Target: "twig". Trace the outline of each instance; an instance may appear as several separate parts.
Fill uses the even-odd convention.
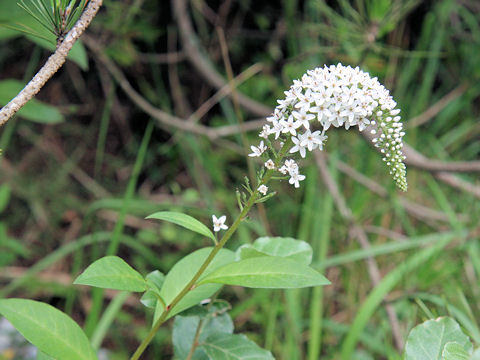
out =
[[[170,64],[179,62],[185,60],[185,55],[183,51],[175,51],[177,52],[159,53],[136,53],[136,57],[140,62],[160,64]]]
[[[400,241],[404,241],[408,239],[408,237],[400,233],[390,230],[386,228],[368,225],[367,225],[363,227],[363,228],[366,233],[372,233],[388,238],[394,239]]]
[[[341,215],[349,224],[350,232],[351,236],[357,238],[362,248],[366,250],[371,248],[368,238],[362,227],[358,225],[351,211],[347,206],[345,200],[341,194],[326,165],[324,156],[318,152],[315,152],[315,159],[321,175]],[[404,345],[399,323],[397,316],[393,307],[391,304],[384,304],[391,327],[394,340],[397,349],[402,350]],[[377,263],[373,257],[368,257],[366,260],[369,274],[373,284],[375,286],[379,284],[381,280],[381,275]]]
[[[226,96],[232,93],[234,87],[238,85],[257,73],[262,69],[262,65],[258,64],[254,64],[235,77],[234,82],[223,87],[219,90],[199,107],[187,120],[188,121],[195,119],[200,119],[216,104]],[[262,119],[261,118],[256,126],[260,127],[264,125],[265,120]]]
[[[94,52],[98,59],[107,69],[123,90],[134,103],[141,109],[159,122],[170,132],[171,128],[178,129],[196,134],[203,135],[213,140],[218,138],[236,134],[243,131],[249,131],[258,129],[264,124],[265,120],[261,119],[246,122],[240,125],[230,125],[217,128],[213,128],[192,122],[187,122],[182,119],[167,113],[157,108],[150,103],[133,88],[128,80],[119,68],[103,53],[102,48],[95,40],[85,35],[84,43]],[[224,86],[231,91],[231,86],[227,84]]]
[[[195,34],[187,12],[187,4],[185,0],[173,0],[171,1],[174,14],[177,20],[183,46],[187,58],[202,76],[214,87],[218,89],[223,87],[225,85],[226,81],[215,69],[211,63],[206,57],[202,55],[198,39]],[[256,116],[266,116],[272,112],[270,108],[240,93],[238,95],[238,101],[243,107]]]
[[[184,95],[178,74],[178,68],[177,63],[168,63],[168,75],[175,112],[184,118],[192,113],[190,106]],[[167,30],[167,47],[169,52],[173,52],[177,45],[177,32],[173,29],[170,26]]]
[[[192,5],[213,25],[217,25],[218,21],[218,15],[202,0],[192,0]]]
[[[450,221],[449,216],[442,212],[430,208],[415,202],[409,200],[404,197],[400,196],[399,201],[400,203],[409,214],[419,219],[424,219],[448,222]],[[370,178],[360,173],[344,162],[337,160],[336,163],[338,170],[350,177],[367,188],[372,192],[383,198],[388,198],[388,191],[382,186]],[[458,219],[466,220],[466,216],[462,215],[457,215]]]
[[[93,179],[84,171],[79,167],[75,165],[69,171],[72,176],[82,185],[97,198],[104,198],[109,197],[112,195]],[[47,154],[52,155],[58,162],[65,163],[68,159],[62,149],[61,149],[52,142],[50,142],[46,139],[41,139],[36,145],[41,151]],[[28,128],[24,128],[19,131],[20,135],[25,137],[29,139],[33,139],[37,136]]]
[[[424,170],[432,172],[434,176],[450,186],[469,193],[478,198],[480,198],[480,186],[475,185],[466,181],[449,172],[476,172],[480,171],[480,161],[458,162],[444,162],[431,159],[424,156],[405,143],[403,149],[403,151],[406,157],[405,162],[406,166],[412,166]],[[363,131],[362,135],[368,140],[370,144],[374,144],[371,141],[373,137],[368,131]]]
[[[234,77],[233,72],[228,52],[227,42],[222,27],[217,27],[216,29],[219,40],[221,46],[221,50],[224,63],[232,93],[232,99],[238,124],[240,125],[244,124],[243,117],[239,102],[239,95],[237,89],[236,81]],[[267,218],[265,207],[263,203],[259,203],[257,206],[258,211],[261,222],[267,234],[271,234],[271,230]],[[250,157],[246,156],[249,175],[251,180],[255,179],[255,170]],[[244,148],[248,150],[248,140],[245,133],[241,132],[241,140]]]
[[[407,128],[414,128],[419,126],[427,122],[434,117],[439,113],[451,102],[461,96],[466,90],[469,85],[465,83],[460,85],[450,92],[444,96],[433,105],[421,114],[409,120],[406,125]]]
[[[49,58],[45,64],[19,94],[0,110],[0,126],[2,126],[31,99],[36,95],[45,84],[58,70],[65,62],[68,54],[74,44],[86,29],[97,13],[104,0],[91,0],[80,18],[61,43],[56,50]]]
[[[405,143],[403,148],[403,152],[406,157],[405,162],[406,165],[433,172],[443,171],[450,172],[480,172],[480,161],[450,161],[448,162],[431,159],[420,153],[412,147]],[[368,141],[371,145],[374,136],[368,131],[360,132]]]
[[[480,186],[475,185],[464,180],[453,174],[446,172],[439,172],[434,174],[435,177],[447,184],[458,189],[469,193],[480,199]]]

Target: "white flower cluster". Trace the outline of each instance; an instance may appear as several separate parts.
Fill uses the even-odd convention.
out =
[[[290,138],[293,143],[290,153],[299,152],[301,157],[305,157],[307,150],[312,151],[317,148],[322,151],[326,137],[325,132],[331,127],[344,127],[347,131],[350,127],[357,126],[361,132],[369,125],[372,134],[378,134],[374,141],[376,145],[384,155],[383,159],[390,168],[390,173],[399,187],[403,190],[407,189],[406,172],[402,150],[402,138],[404,134],[399,114],[400,110],[395,109],[396,103],[390,95],[388,90],[375,78],[371,78],[368,73],[361,71],[358,67],[354,68],[339,64],[307,71],[300,80],[295,80],[289,90],[285,92],[285,100],[279,100],[274,112],[267,120],[269,124],[264,126],[259,136],[267,140],[271,135],[284,141]],[[267,149],[262,140],[258,147],[252,146],[252,152],[249,156],[261,156]],[[298,187],[298,180],[303,180],[304,176],[298,174],[298,166],[296,172],[287,171],[290,176],[297,174],[295,179],[290,179],[290,183]],[[320,130],[313,131],[318,123]]]

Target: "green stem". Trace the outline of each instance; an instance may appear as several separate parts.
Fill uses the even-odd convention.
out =
[[[199,344],[199,340],[201,332],[203,326],[204,318],[201,318],[199,321],[191,347],[188,355],[186,359],[187,360],[191,360]]]
[[[138,360],[150,343],[154,336],[161,326],[167,319],[170,312],[194,286],[197,281],[201,276],[213,260],[217,253],[224,247],[225,243],[229,240],[255,203],[259,196],[258,187],[261,185],[267,184],[273,175],[275,170],[267,170],[261,181],[253,192],[243,209],[232,225],[226,232],[218,243],[217,243],[199,269],[193,277],[182,290],[163,311],[159,318],[155,323],[145,339],[144,339],[130,359],[131,360]],[[291,140],[287,140],[276,157],[275,162],[275,167],[278,168],[285,155],[292,144]]]

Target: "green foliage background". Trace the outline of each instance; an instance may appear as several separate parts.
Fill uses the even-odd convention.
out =
[[[409,192],[398,194],[377,153],[358,133],[334,131],[329,134],[326,151],[328,166],[355,222],[366,232],[371,248],[363,249],[352,231],[352,222],[341,214],[322,179],[313,156],[304,163],[307,179],[299,191],[281,182],[273,186],[279,194],[264,204],[266,208],[254,212],[227,247],[234,249],[266,234],[295,237],[309,242],[314,249],[313,266],[322,270],[333,285],[314,289],[279,291],[226,288],[220,296],[231,302],[235,329],[274,353],[277,359],[402,359],[395,345],[385,303],[393,305],[403,340],[414,325],[426,319],[442,315],[452,315],[474,341],[479,345],[480,263],[479,224],[480,90],[480,4],[474,0],[403,1],[385,0],[337,0],[229,1],[191,0],[186,11],[194,33],[188,38],[201,49],[202,58],[227,80],[216,27],[224,30],[235,76],[257,62],[262,70],[242,83],[239,91],[272,109],[287,87],[308,69],[329,64],[359,65],[387,86],[398,103],[407,129],[406,142],[426,157],[437,160],[477,162],[477,171],[455,174],[467,187],[459,188],[441,180],[446,176],[414,166],[408,167]],[[79,43],[69,63],[45,86],[30,106],[0,129],[0,280],[0,296],[32,298],[49,303],[71,315],[92,336],[97,331],[101,313],[116,294],[72,286],[72,280],[89,264],[103,255],[116,253],[145,275],[155,269],[166,272],[183,256],[210,243],[198,235],[171,224],[144,220],[145,215],[164,210],[186,212],[210,226],[212,214],[225,214],[230,221],[238,214],[235,193],[247,172],[245,141],[239,134],[213,140],[163,125],[140,110],[118,85],[98,55]],[[87,31],[143,97],[162,110],[185,120],[217,91],[199,71],[188,52],[170,1],[139,0],[123,1],[105,0],[103,9]],[[45,42],[7,27],[0,27],[0,105],[13,96],[18,84],[28,81],[49,55]],[[132,295],[119,307],[102,343],[113,359],[126,359],[149,330],[152,313]],[[224,98],[201,118],[188,120],[216,127],[260,118],[243,107],[238,115],[230,98]],[[166,359],[172,358],[171,323],[160,331],[145,358]],[[32,21],[7,0],[0,0],[0,24],[25,23]],[[365,259],[373,255],[384,281],[374,287]],[[247,133],[247,144],[258,143],[256,131]]]

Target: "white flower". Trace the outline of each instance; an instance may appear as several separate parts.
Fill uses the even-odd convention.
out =
[[[214,215],[212,215],[212,218],[214,230],[216,232],[220,231],[221,229],[225,230],[229,228],[227,227],[229,226],[225,225],[226,217],[225,215],[221,216],[218,218]]]
[[[275,139],[279,139],[278,138],[282,132],[283,130],[283,126],[279,123],[281,122],[276,120],[272,122],[273,126],[273,127],[270,131],[271,134],[275,134]]]
[[[284,119],[280,120],[280,124],[283,128],[281,133],[289,133],[293,136],[296,136],[296,129],[302,125],[299,121],[295,121],[292,115],[286,120]]]
[[[323,150],[323,142],[328,138],[324,134],[319,132],[318,130],[312,133],[310,130],[306,130],[308,131],[302,135],[300,145],[307,148],[310,152],[311,151],[318,147],[322,150]]]
[[[308,111],[311,105],[311,90],[309,89],[307,89],[305,93],[306,94],[299,93],[297,98],[297,102],[294,106],[296,107],[294,108],[299,108],[305,112]]]
[[[313,96],[314,101],[316,106],[320,106],[324,104],[328,104],[333,93],[332,89],[326,88],[322,85],[320,85],[316,90],[316,91]]]
[[[265,161],[265,167],[270,170],[271,170],[275,169],[275,165],[272,159],[269,159],[269,161],[268,159],[266,163]]]
[[[341,109],[336,110],[332,111],[332,115],[329,119],[330,123],[336,127],[339,127],[343,125],[344,123],[344,119],[342,115],[341,117]]]
[[[318,144],[318,147],[321,152],[323,149],[323,144],[327,139],[328,138],[323,132],[318,135],[315,134],[320,132],[318,131],[317,131],[312,134],[312,135],[314,138],[314,142]]]
[[[251,146],[252,153],[251,153],[247,156],[254,157],[258,157],[262,155],[263,153],[267,148],[264,144],[263,139],[258,146],[259,147]]]
[[[357,113],[361,111],[359,110],[362,108],[357,108],[358,103],[357,101],[352,99],[350,104],[343,108],[342,112],[339,114],[343,117],[347,118],[345,126],[348,129],[347,127],[353,126],[357,124]]]
[[[267,191],[268,191],[268,187],[264,185],[260,185],[258,188],[258,190],[261,194],[266,195]]]
[[[278,104],[277,109],[279,109],[283,110],[286,109],[290,104],[291,102],[292,101],[287,98],[286,100],[277,100]]]
[[[296,172],[292,173],[290,173],[290,176],[289,183],[295,186],[295,188],[299,188],[299,181],[301,181],[305,179],[305,175],[302,175]]]
[[[310,120],[313,120],[316,116],[313,114],[307,114],[303,107],[301,108],[299,112],[295,111],[292,112],[293,117],[302,125],[307,129],[311,128],[310,127]]]
[[[285,174],[290,173],[288,174],[298,173],[298,164],[292,159],[289,159],[285,160],[284,164],[279,170],[281,173],[285,175]]]
[[[360,118],[357,124],[359,128],[359,131],[362,132],[371,122],[366,118]],[[374,122],[371,123],[373,123],[374,125]]]
[[[277,107],[274,111],[274,113],[270,116],[265,119],[269,122],[279,121],[278,120],[283,117],[283,110],[281,110]]]
[[[301,157],[304,158],[305,158],[306,154],[306,147],[302,145],[302,136],[301,136],[298,138],[294,136],[292,136],[291,139],[292,141],[295,145],[291,148],[289,152],[291,153],[300,152]]]
[[[261,137],[265,139],[267,139],[271,132],[271,129],[269,125],[264,125],[262,130],[259,135],[259,137]]]

